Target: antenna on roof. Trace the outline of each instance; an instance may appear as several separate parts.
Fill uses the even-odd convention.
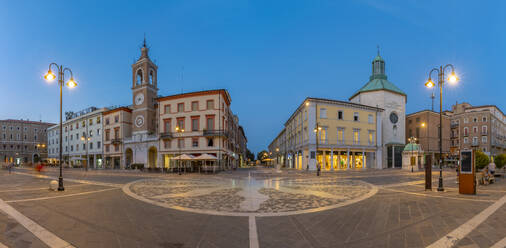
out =
[[[379,57],[380,53],[380,47],[381,46],[377,45],[377,54]]]
[[[143,43],[143,47],[146,47],[146,36],[144,31],[144,38]]]

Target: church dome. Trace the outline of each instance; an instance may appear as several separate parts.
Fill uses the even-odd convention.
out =
[[[379,50],[377,55],[372,62],[372,74],[369,81],[349,98],[350,100],[356,96],[361,93],[375,91],[383,90],[406,96],[408,96],[405,93],[391,82],[387,80],[387,77],[385,73],[385,62],[380,55]]]

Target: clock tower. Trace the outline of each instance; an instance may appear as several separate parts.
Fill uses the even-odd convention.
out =
[[[156,111],[155,106],[158,88],[157,87],[157,67],[150,59],[148,55],[148,48],[144,39],[143,45],[141,49],[141,56],[132,66],[132,95],[133,99],[132,112],[132,132],[134,135],[143,133],[152,134],[156,132]]]

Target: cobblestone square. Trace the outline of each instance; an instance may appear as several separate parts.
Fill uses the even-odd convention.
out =
[[[78,169],[68,169],[64,171],[65,192],[48,191],[49,181],[57,176],[57,170],[50,169],[40,174],[28,169],[17,169],[11,174],[1,170],[0,243],[8,247],[48,247],[52,244],[62,244],[75,247],[427,247],[503,247],[506,230],[505,200],[506,190],[506,179],[498,178],[497,183],[478,187],[478,195],[460,195],[454,171],[444,171],[445,192],[424,191],[423,172],[409,172],[398,170],[370,170],[324,173],[318,178],[315,173],[286,170],[279,172],[269,169],[240,169],[236,171],[213,174],[188,173],[184,175],[106,170],[86,172]],[[41,227],[26,226],[26,218]],[[438,173],[433,173],[433,182],[437,181]]]

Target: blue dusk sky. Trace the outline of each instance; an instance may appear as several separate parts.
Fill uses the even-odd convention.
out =
[[[147,38],[151,57],[159,67],[158,78],[159,94],[164,96],[184,92],[223,88],[229,89],[232,99],[232,109],[238,115],[247,135],[249,148],[255,153],[266,148],[298,105],[308,96],[342,100],[346,100],[368,81],[371,71],[371,61],[376,56],[378,44],[385,62],[388,79],[408,94],[407,113],[431,108],[430,90],[424,87],[428,72],[435,66],[448,63],[454,64],[461,79],[458,85],[447,85],[444,90],[444,110],[456,102],[466,101],[473,105],[494,104],[506,113],[506,80],[504,74],[506,50],[506,1],[415,1],[411,0],[373,1],[366,0],[342,1],[309,0],[303,1],[268,1],[222,0],[195,1],[175,0],[164,1],[2,1],[0,8],[0,119],[14,118],[57,122],[59,117],[58,89],[56,84],[47,84],[42,78],[50,62],[62,63],[72,69],[79,86],[72,90],[64,89],[64,111],[77,111],[92,106],[131,105],[131,64],[139,55],[144,33]]]

